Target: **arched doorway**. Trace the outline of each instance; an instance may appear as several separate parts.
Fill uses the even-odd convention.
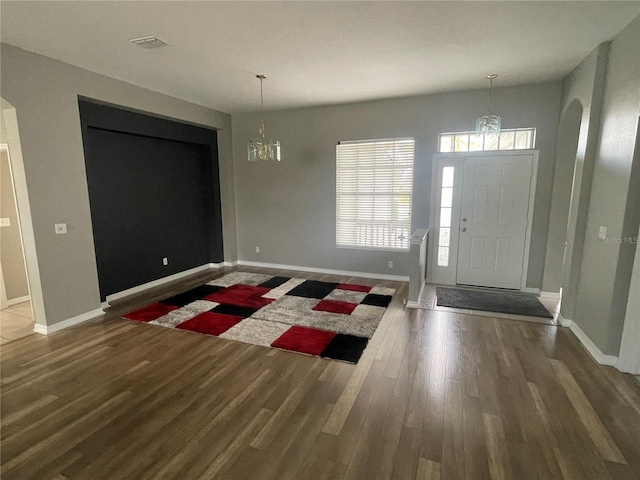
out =
[[[569,105],[562,116],[559,127],[549,228],[548,232],[543,283],[543,291],[559,293],[562,287],[566,286],[570,273],[569,269],[571,252],[575,235],[576,218],[571,218],[570,212],[576,213],[577,199],[572,198],[572,194],[575,190],[572,186],[582,178],[576,178],[576,174],[580,175],[580,169],[576,169],[576,161],[578,154],[578,145],[582,120],[583,108],[579,100],[573,100]]]

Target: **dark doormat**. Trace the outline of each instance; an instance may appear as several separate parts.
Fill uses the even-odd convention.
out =
[[[532,316],[549,318],[553,318],[549,311],[545,308],[534,294],[520,292],[490,291],[486,291],[458,288],[437,287],[437,305],[446,307],[497,312],[511,314]]]

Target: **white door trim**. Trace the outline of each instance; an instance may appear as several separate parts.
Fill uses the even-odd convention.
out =
[[[23,252],[25,256],[32,310],[35,324],[46,325],[46,316],[36,248],[36,244],[26,179],[23,156],[21,146],[16,109],[3,99],[1,112],[7,138],[2,140],[7,143],[10,150],[10,161],[15,190],[20,227],[23,245]]]
[[[443,276],[435,273],[434,263],[436,259],[438,225],[436,225],[439,189],[440,181],[438,171],[438,166],[441,160],[455,164],[458,172],[462,171],[465,157],[494,156],[532,155],[532,170],[531,177],[523,262],[523,272],[521,280],[520,291],[532,290],[526,286],[529,264],[529,258],[531,247],[531,238],[538,169],[539,155],[539,150],[505,150],[501,151],[490,151],[443,153],[433,155],[429,228],[433,234],[428,244],[428,257],[427,274],[428,282],[455,285],[455,281],[443,281]],[[452,225],[457,224],[459,218],[462,194],[460,173],[455,178],[460,179],[460,183],[454,179],[454,206],[452,214]],[[456,262],[450,262],[448,268],[454,270],[454,280],[457,267]],[[450,257],[457,256],[458,243],[456,234],[455,242],[456,250]],[[452,236],[455,229],[451,228]]]

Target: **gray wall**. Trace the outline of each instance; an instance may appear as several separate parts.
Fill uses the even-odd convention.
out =
[[[9,162],[9,156],[4,151],[0,153],[0,217],[9,218],[11,226],[0,228],[0,262],[2,266],[2,273],[5,285],[7,300],[11,300],[29,295],[29,290],[22,246],[19,223]],[[5,138],[4,133],[0,137]]]
[[[596,156],[609,49],[609,44],[605,43],[598,47],[582,61],[579,65],[563,82],[562,111],[557,151],[560,155],[556,164],[554,180],[554,192],[549,235],[550,241],[547,252],[544,291],[559,291],[558,263],[562,263],[562,254],[558,247],[558,239],[561,243],[564,236],[568,243],[561,281],[563,289],[562,314],[567,319],[573,318],[577,296],[577,288],[582,258],[586,225],[586,219],[590,201],[592,179]],[[575,159],[571,160],[565,155],[574,148],[575,139],[573,129],[575,110],[582,108]],[[572,199],[568,206],[565,202],[567,194]],[[567,168],[566,163],[572,163],[573,167]]]
[[[338,141],[411,136],[416,138],[413,228],[428,227],[432,158],[436,152],[438,132],[467,131],[475,129],[475,118],[486,112],[487,90],[475,91],[323,107],[270,112],[265,113],[267,135],[279,139],[282,145],[282,162],[276,165],[250,164],[246,158],[246,142],[256,134],[260,114],[252,113],[233,115],[234,160],[236,179],[239,258],[243,260],[385,274],[409,275],[409,254],[335,248],[335,147]],[[540,157],[532,241],[527,286],[540,287],[542,283],[561,92],[560,82],[494,89],[492,110],[502,115],[503,128],[536,127]],[[387,268],[388,260],[394,261],[394,269]],[[260,253],[255,253],[255,246],[260,246]]]
[[[605,355],[618,355],[636,245],[629,243],[617,243],[617,239],[629,238],[637,232],[640,212],[638,206],[639,174],[637,164],[632,168],[637,139],[640,109],[640,43],[640,17],[638,17],[615,38],[610,45],[600,131],[589,206],[587,214],[584,247],[578,282],[576,305],[573,319]],[[598,238],[599,226],[608,226],[608,236],[613,242],[605,242]]]
[[[100,304],[78,108],[78,95],[162,116],[219,129],[219,152],[224,233],[225,259],[234,260],[236,256],[235,202],[230,115],[200,106],[107,77],[2,43],[1,48],[1,95],[16,108],[34,229],[47,324],[53,324],[98,308]],[[54,224],[64,222],[68,225],[68,235],[54,235]]]

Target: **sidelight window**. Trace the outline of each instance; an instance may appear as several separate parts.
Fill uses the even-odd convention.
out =
[[[440,206],[438,241],[438,248],[437,265],[444,267],[449,266],[451,232],[451,222],[453,203],[454,167],[448,166],[443,168],[442,179]]]

